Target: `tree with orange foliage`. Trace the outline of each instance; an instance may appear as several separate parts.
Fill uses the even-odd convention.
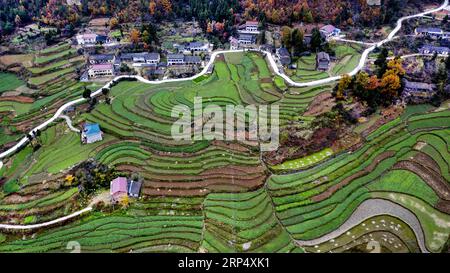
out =
[[[368,90],[373,91],[378,89],[379,87],[379,80],[377,76],[375,75],[374,75],[369,78],[369,79],[366,86],[364,87]]]
[[[337,100],[341,100],[344,99],[344,92],[349,88],[352,81],[352,79],[348,74],[344,74],[346,75],[343,75],[338,84],[336,92],[336,98]]]
[[[140,31],[134,28],[133,28],[130,33],[130,39],[133,44],[138,44],[140,41]]]
[[[384,75],[380,82],[381,92],[384,95],[389,97],[387,98],[395,98],[399,96],[398,91],[400,90],[401,86],[401,80],[399,76],[392,70],[388,70]]]
[[[150,1],[149,6],[149,12],[151,15],[155,15],[156,9],[156,3],[154,1]]]
[[[166,14],[168,14],[172,12],[172,2],[169,0],[160,0],[160,2],[162,6],[162,7]]]
[[[110,19],[109,23],[110,29],[115,29],[118,25],[119,23],[117,18],[114,17]]]

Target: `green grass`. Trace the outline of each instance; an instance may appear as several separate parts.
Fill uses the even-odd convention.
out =
[[[9,73],[0,72],[0,94],[6,91],[10,91],[14,90],[19,87],[25,85],[25,82],[18,78],[15,74]]]
[[[328,148],[326,148],[326,149],[308,156],[302,158],[291,160],[286,161],[281,164],[273,166],[271,166],[271,169],[278,171],[297,170],[307,168],[316,164],[319,162],[324,160],[328,158],[333,155],[333,153],[332,149]]]

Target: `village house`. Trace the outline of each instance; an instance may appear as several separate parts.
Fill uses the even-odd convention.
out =
[[[86,33],[84,34],[80,34],[76,36],[77,43],[80,45],[91,45],[96,43],[98,34],[93,33]]]
[[[450,37],[450,32],[444,32],[442,29],[438,28],[416,28],[415,31],[415,35],[419,36],[428,37],[436,39],[449,39]]]
[[[119,177],[110,182],[110,194],[112,203],[117,203],[127,197],[128,191],[128,183],[127,178],[123,177]]]
[[[103,139],[103,133],[100,129],[100,128],[99,124],[94,123],[94,124],[85,123],[87,124],[84,124],[82,129],[81,138],[82,143],[87,144],[88,144],[100,141]]]
[[[114,65],[109,63],[105,64],[95,64],[90,67],[88,71],[89,78],[94,78],[109,77],[114,76]]]
[[[239,40],[234,37],[230,37],[229,39],[230,45],[230,50],[235,50],[239,49]]]
[[[257,21],[246,21],[246,23],[240,26],[238,32],[241,34],[259,34],[258,28],[259,24],[259,22]]]
[[[160,61],[160,54],[158,53],[153,53],[143,52],[141,53],[122,53],[120,57],[121,61],[128,62],[132,62],[138,64],[143,64],[141,63],[157,65]]]
[[[328,71],[330,67],[331,61],[329,54],[328,54],[325,52],[319,52],[316,57],[316,66],[317,70],[324,71]]]
[[[142,184],[142,182],[132,180],[128,180],[127,184],[127,188],[128,196],[135,198],[138,198],[140,195]]]
[[[404,89],[402,94],[402,98],[407,102],[410,103],[421,103],[428,102],[436,93],[437,91],[436,86],[437,85],[420,82],[413,82],[406,80],[404,82]]]
[[[238,40],[239,45],[248,46],[248,45],[252,45],[256,43],[256,37],[255,35],[247,34],[240,34]]]
[[[200,57],[196,56],[184,56],[184,64],[187,65],[197,65],[201,64],[201,60]]]
[[[168,54],[167,57],[167,62],[168,66],[177,65],[184,65],[185,63],[185,59],[183,54]]]
[[[283,66],[288,66],[291,62],[291,57],[289,52],[286,48],[282,47],[280,48],[278,48],[276,52],[276,55],[280,62]]]
[[[184,50],[182,50],[186,53],[198,54],[204,52],[211,52],[211,48],[209,43],[197,42],[191,42],[184,46]]]
[[[440,47],[428,45],[426,45],[419,49],[419,52],[422,54],[434,54],[445,55],[445,56],[449,55],[450,49],[447,47]]]
[[[341,30],[332,25],[324,25],[320,30],[321,34],[327,39],[332,37],[335,36],[339,36],[341,32]]]
[[[116,58],[115,55],[111,54],[97,54],[93,55],[90,55],[89,58],[89,63],[92,64],[105,64],[110,63],[110,64],[114,63]]]

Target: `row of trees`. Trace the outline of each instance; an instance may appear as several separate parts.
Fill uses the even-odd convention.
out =
[[[283,46],[287,48],[293,56],[299,56],[308,49],[314,52],[321,50],[325,50],[327,46],[325,41],[322,36],[318,28],[313,28],[311,36],[311,41],[309,47],[304,42],[304,33],[302,29],[298,28],[291,28],[287,26],[283,26],[281,29],[281,33],[282,37],[281,38]]]
[[[369,106],[374,108],[380,105],[389,105],[401,96],[402,84],[402,79],[406,72],[402,66],[402,62],[400,58],[396,58],[387,62],[385,66],[385,71],[380,78],[376,75],[371,76],[365,72],[361,72],[354,76],[344,75],[334,90],[334,95],[338,101],[344,100],[351,95],[358,98],[362,101],[365,101]]]

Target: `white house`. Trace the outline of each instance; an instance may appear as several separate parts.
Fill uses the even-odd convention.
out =
[[[426,45],[419,49],[421,54],[438,54],[448,56],[450,52],[450,49],[447,47],[441,47]]]
[[[172,65],[181,65],[185,64],[185,56],[182,54],[168,54],[167,57],[167,65],[171,66]]]
[[[88,71],[89,78],[107,77],[114,76],[114,65],[109,63],[107,64],[96,64],[91,66]]]
[[[328,39],[329,38],[335,36],[339,36],[341,32],[341,30],[332,25],[324,25],[320,30],[320,31],[324,37]]]
[[[209,43],[197,42],[192,42],[186,45],[185,44],[184,51],[187,52],[193,52],[194,54],[204,52],[210,52],[211,50],[210,44]]]
[[[97,37],[98,35],[94,33],[86,33],[84,34],[80,34],[76,36],[77,43],[80,45],[93,44],[95,44],[97,41]]]

